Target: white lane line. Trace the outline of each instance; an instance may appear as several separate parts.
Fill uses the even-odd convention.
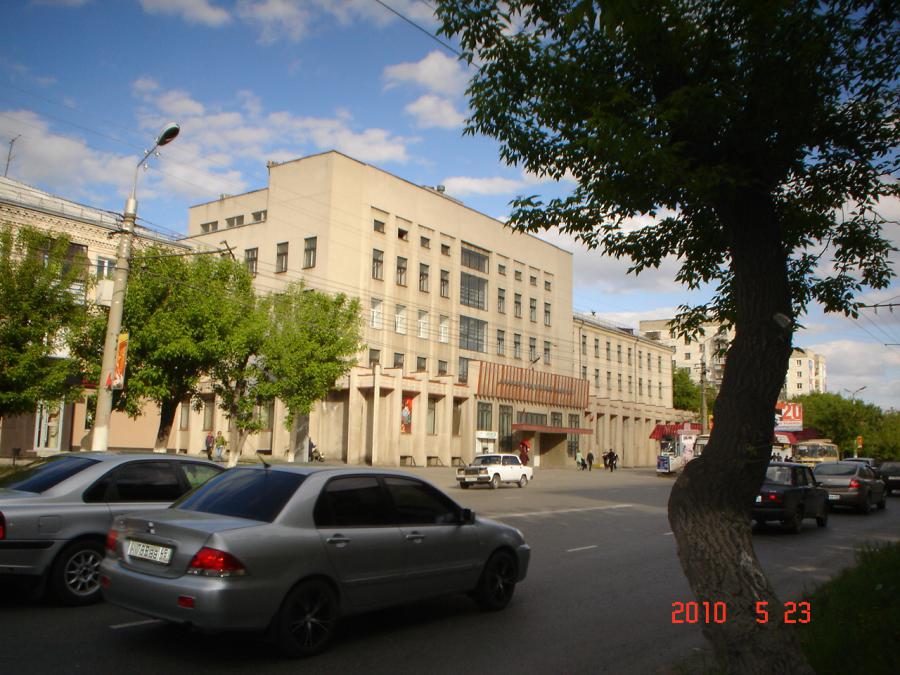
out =
[[[674,534],[674,532],[671,531],[663,533],[664,536],[673,536]]]
[[[566,552],[574,552],[588,550],[598,548],[598,546],[596,545],[588,545],[590,546],[576,547],[578,548],[567,549]]]
[[[506,514],[508,513],[492,514],[486,514],[486,517],[498,519],[538,516],[591,511],[627,508],[633,507],[633,504],[616,504],[614,505],[591,507],[551,510],[526,512]]]
[[[122,624],[112,625],[111,624],[110,628],[115,630],[134,627],[151,624],[162,623],[162,620],[154,619],[146,619],[148,620],[136,621]]]

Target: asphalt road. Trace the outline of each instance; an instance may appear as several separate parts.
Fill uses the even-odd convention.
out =
[[[458,489],[449,468],[413,469],[477,512],[521,528],[533,549],[530,573],[505,612],[481,614],[466,597],[444,599],[346,619],[330,651],[305,662],[284,661],[263,640],[242,634],[205,635],[170,626],[103,604],[85,608],[65,608],[4,592],[0,597],[0,672],[7,673],[288,673],[578,673],[664,673],[705,644],[698,625],[672,625],[672,602],[692,599],[679,565],[664,509],[673,480],[657,477],[651,470],[593,471],[540,470],[528,488]],[[772,527],[753,536],[757,552],[782,601],[798,600],[805,591],[853,562],[855,549],[866,542],[900,540],[900,497],[891,498],[887,510],[869,515],[835,512],[824,530],[808,520],[799,536]]]

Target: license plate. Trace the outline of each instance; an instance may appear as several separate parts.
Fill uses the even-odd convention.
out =
[[[173,548],[146,543],[133,540],[129,540],[127,552],[129,557],[145,560],[166,565],[170,562]]]
[[[756,503],[760,503],[762,502],[762,498],[761,495],[757,495],[756,498]]]
[[[838,501],[840,498],[840,496],[836,494],[830,494],[829,493],[828,498],[830,501]]]

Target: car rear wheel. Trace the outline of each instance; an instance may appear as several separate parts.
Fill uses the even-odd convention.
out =
[[[499,474],[494,474],[491,480],[491,485],[492,489],[498,489],[500,486],[501,482]]]
[[[475,601],[481,609],[488,611],[497,611],[506,607],[513,596],[517,578],[516,561],[508,551],[497,551],[487,561],[474,593]]]
[[[522,475],[517,483],[517,484],[519,488],[523,488],[527,485],[528,481],[527,475],[523,474]]]
[[[791,517],[782,522],[785,528],[794,533],[800,533],[802,530],[802,525],[803,515],[802,510],[799,508],[794,511]]]
[[[463,489],[467,489],[469,488],[469,484],[467,482],[463,481],[459,483],[459,486]]]
[[[325,648],[333,635],[338,618],[338,601],[334,590],[323,580],[307,580],[294,587],[285,598],[278,616],[276,628],[276,638],[280,649],[287,656],[295,658],[314,655]]]
[[[886,507],[886,495],[884,491],[880,500],[877,504],[877,508],[880,510],[884,510]]]
[[[63,604],[75,606],[98,602],[101,598],[99,579],[99,566],[105,554],[104,547],[100,542],[86,540],[74,542],[65,547],[55,561],[51,569],[49,583],[54,596]]]
[[[867,514],[870,512],[871,508],[870,494],[867,493],[864,498],[862,498],[858,507],[858,510],[860,513]]]

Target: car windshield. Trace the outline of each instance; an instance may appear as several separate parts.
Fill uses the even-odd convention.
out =
[[[42,493],[99,461],[94,458],[70,455],[62,455],[36,461],[25,466],[14,470],[9,474],[0,478],[0,488],[4,488],[35,493]]]
[[[782,485],[791,485],[791,473],[790,468],[782,466],[769,466],[767,469],[765,482]]]
[[[272,522],[306,477],[302,474],[290,472],[252,469],[231,469],[215,477],[174,503],[170,508],[236,517],[265,522]]]
[[[819,465],[814,469],[814,473],[818,476],[846,476],[853,475],[858,471],[858,466],[836,463],[824,463]]]
[[[499,464],[501,459],[497,456],[489,455],[487,456],[478,456],[473,459],[472,464],[474,466],[482,466],[484,465]]]

